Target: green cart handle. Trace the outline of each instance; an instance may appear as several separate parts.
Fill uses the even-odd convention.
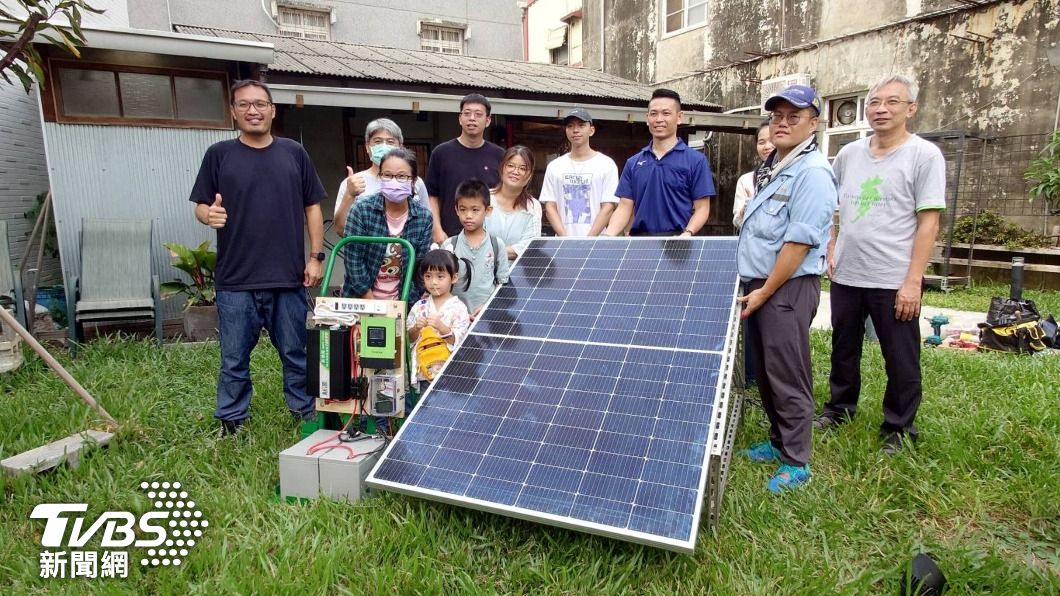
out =
[[[399,298],[407,304],[414,276],[415,250],[411,243],[404,238],[396,237],[378,237],[348,236],[341,239],[333,248],[327,260],[324,277],[321,283],[320,297],[325,297],[336,257],[340,249],[346,245],[352,243],[401,244],[406,251],[407,256],[405,270]]]

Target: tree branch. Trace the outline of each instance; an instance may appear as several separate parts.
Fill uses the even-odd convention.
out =
[[[44,16],[39,13],[34,12],[29,17],[26,23],[25,29],[20,37],[12,45],[3,59],[0,59],[0,71],[6,70],[21,55],[23,50],[31,41],[35,33],[40,22],[44,20]]]

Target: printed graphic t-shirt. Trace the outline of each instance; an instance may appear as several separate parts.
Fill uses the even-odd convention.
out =
[[[571,236],[586,236],[598,214],[602,203],[616,203],[620,200],[614,195],[618,182],[618,171],[615,163],[610,157],[598,152],[586,161],[574,161],[568,153],[548,163],[539,199],[542,203],[549,202],[555,203],[566,231]]]
[[[860,139],[842,148],[832,165],[839,184],[840,229],[834,256],[836,264],[833,280],[840,284],[868,288],[897,289],[901,287],[909,267],[917,226],[917,213],[924,210],[945,210],[945,163],[941,151],[932,143],[914,135],[903,144],[882,158],[874,158],[870,152],[869,138]]]
[[[376,299],[385,299],[394,300],[398,299],[399,289],[405,265],[405,254],[400,244],[395,243],[387,245],[384,259],[372,289],[373,295]],[[407,210],[403,215],[395,218],[387,214],[386,218],[389,231],[392,237],[400,236],[408,219]]]

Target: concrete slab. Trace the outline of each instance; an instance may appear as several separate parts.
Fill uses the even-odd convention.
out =
[[[38,473],[54,468],[65,462],[72,467],[77,467],[80,461],[81,452],[87,448],[107,445],[113,437],[113,433],[93,430],[88,430],[4,459],[0,464],[4,471],[11,474]]]

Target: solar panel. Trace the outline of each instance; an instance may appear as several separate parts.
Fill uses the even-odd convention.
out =
[[[736,356],[736,239],[611,238],[593,239],[546,238],[534,240],[513,268],[510,282],[496,292],[462,344],[393,441],[367,480],[374,487],[687,552],[693,551],[705,497],[715,518],[737,415],[728,393]]]

